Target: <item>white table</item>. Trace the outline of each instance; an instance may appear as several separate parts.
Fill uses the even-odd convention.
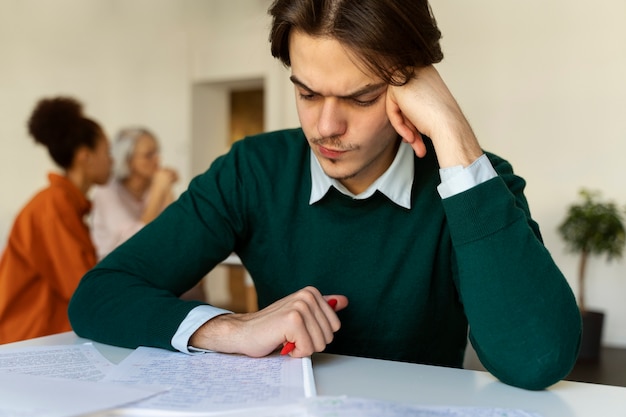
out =
[[[314,354],[313,366],[318,395],[342,395],[389,400],[425,405],[471,406],[517,408],[538,412],[544,417],[626,417],[626,387],[621,387],[565,381],[561,381],[547,390],[537,392],[518,389],[499,382],[489,374],[484,372],[335,355],[327,354]],[[78,337],[72,332],[59,334],[0,346],[0,350],[19,347],[49,345],[67,345],[83,343],[89,341]],[[129,349],[94,343],[95,347],[112,362],[118,363],[130,353]]]

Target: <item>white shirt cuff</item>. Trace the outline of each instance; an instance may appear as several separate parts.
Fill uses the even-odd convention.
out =
[[[441,184],[437,188],[439,193],[442,198],[447,198],[456,195],[497,176],[497,174],[491,163],[485,154],[483,154],[469,166],[465,168],[458,166],[440,169]]]
[[[171,344],[173,348],[181,352],[190,354],[202,352],[208,352],[210,351],[189,346],[189,340],[195,331],[208,321],[217,316],[232,313],[231,311],[226,310],[208,305],[203,305],[193,308],[181,323],[171,340]]]

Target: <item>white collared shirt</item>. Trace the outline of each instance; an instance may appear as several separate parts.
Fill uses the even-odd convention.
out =
[[[412,146],[402,141],[397,153],[390,167],[362,193],[355,195],[348,190],[337,180],[327,176],[312,151],[310,165],[312,184],[309,204],[313,204],[323,198],[332,186],[344,194],[356,199],[366,199],[372,195],[378,190],[396,204],[407,209],[411,208],[411,192],[414,176],[414,163]],[[437,187],[441,198],[447,198],[467,190],[479,184],[497,176],[497,174],[487,156],[484,154],[467,167],[457,166],[440,169],[441,184]],[[173,347],[181,352],[190,353],[201,352],[205,350],[188,347],[188,342],[192,334],[207,321],[219,315],[230,313],[229,311],[207,305],[195,307],[180,325],[171,342]]]
[[[322,199],[331,186],[346,195],[356,199],[366,199],[372,195],[378,190],[399,206],[409,209],[411,208],[411,192],[414,176],[414,153],[409,143],[401,142],[395,158],[389,168],[363,192],[357,195],[352,193],[337,180],[329,177],[325,174],[319,162],[311,150],[310,166],[312,182],[312,186],[309,204],[313,204]],[[447,198],[467,190],[498,175],[484,154],[467,167],[457,166],[440,169],[440,177],[442,181],[438,188],[438,192],[442,198]]]
[[[309,204],[313,204],[322,199],[332,186],[344,194],[356,199],[365,199],[371,196],[378,190],[399,206],[409,209],[411,208],[411,190],[414,174],[413,152],[411,147],[406,143],[402,142],[390,167],[364,191],[356,196],[352,193],[337,180],[329,177],[324,172],[318,160],[311,150],[310,163],[312,186]]]

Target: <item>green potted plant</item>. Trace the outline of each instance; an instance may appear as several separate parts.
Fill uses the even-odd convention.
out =
[[[582,201],[569,206],[565,220],[558,226],[558,231],[565,242],[568,250],[579,254],[578,279],[579,286],[578,293],[578,302],[583,322],[583,338],[578,359],[598,360],[600,351],[604,316],[604,312],[588,310],[586,305],[585,284],[588,260],[591,255],[599,256],[606,255],[607,261],[617,258],[621,258],[626,241],[626,235],[623,220],[623,214],[614,202],[601,200],[599,192],[583,189],[579,191]]]

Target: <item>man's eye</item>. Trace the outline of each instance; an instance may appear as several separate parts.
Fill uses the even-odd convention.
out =
[[[365,107],[370,106],[377,102],[380,96],[378,96],[373,99],[369,100],[360,100],[354,99],[353,102],[358,106]]]
[[[314,94],[306,93],[308,94],[303,93],[299,93],[299,95],[300,99],[305,100],[312,100],[317,96]]]

